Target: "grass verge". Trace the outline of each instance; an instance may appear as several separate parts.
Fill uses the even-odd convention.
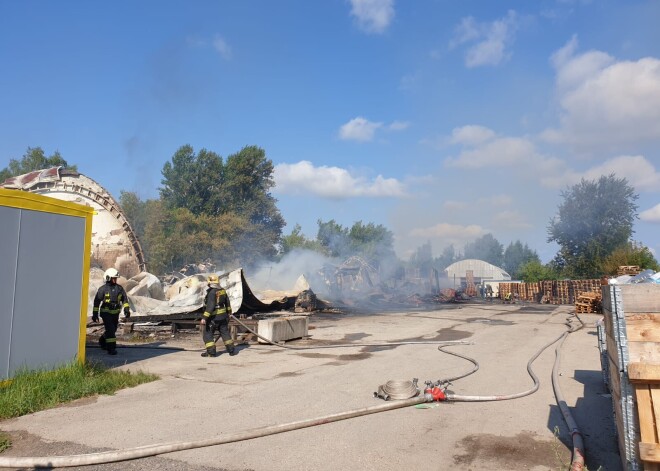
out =
[[[11,439],[9,435],[1,431],[0,432],[0,453],[1,453],[5,450],[11,447]]]
[[[77,399],[98,394],[111,394],[120,389],[132,387],[158,379],[158,376],[141,372],[134,373],[123,371],[111,370],[101,364],[95,363],[86,363],[82,364],[75,362],[57,369],[48,371],[18,371],[10,383],[0,387],[0,420],[24,415],[46,409]]]

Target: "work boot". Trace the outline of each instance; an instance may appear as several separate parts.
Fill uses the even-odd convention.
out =
[[[100,348],[104,350],[107,350],[107,345],[104,337],[102,336],[101,336],[98,341]]]
[[[114,349],[108,349],[108,354],[111,355],[117,355],[117,353],[116,349],[112,348]]]
[[[217,357],[216,346],[207,348],[207,351],[202,353],[201,356],[204,357]]]
[[[234,346],[232,345],[227,347],[227,350],[230,356],[234,356],[238,353]]]

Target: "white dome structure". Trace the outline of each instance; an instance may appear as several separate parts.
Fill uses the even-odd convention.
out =
[[[505,270],[482,260],[474,259],[465,259],[452,264],[445,269],[449,282],[453,282],[455,286],[460,286],[466,283],[467,274],[471,271],[474,284],[479,284],[488,281],[511,281],[511,276]]]

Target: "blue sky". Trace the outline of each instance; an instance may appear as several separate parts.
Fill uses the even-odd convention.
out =
[[[429,240],[436,256],[450,243],[460,250],[464,244],[490,231],[502,244],[521,239],[548,262],[558,248],[546,242],[548,222],[561,202],[560,191],[582,179],[613,173],[627,178],[640,197],[634,238],[660,254],[660,22],[660,1],[563,0],[515,1],[363,0],[66,1],[0,1],[0,167],[38,145],[49,155],[57,150],[82,173],[101,183],[118,199],[120,190],[136,191],[143,199],[157,197],[162,167],[182,144],[212,150],[225,157],[250,144],[262,147],[275,165],[275,196],[290,231],[297,222],[308,237],[316,237],[317,220],[334,220],[347,227],[358,221],[382,224],[394,232],[396,252],[403,258]]]

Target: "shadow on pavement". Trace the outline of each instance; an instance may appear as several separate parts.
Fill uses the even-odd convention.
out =
[[[614,451],[618,449],[616,430],[613,414],[612,398],[603,381],[602,372],[593,370],[575,370],[574,379],[584,385],[583,395],[577,399],[575,407],[568,408],[583,438],[585,449],[585,463],[588,469],[607,471],[622,471],[623,467],[620,455]],[[555,427],[559,430],[557,437],[567,448],[572,449],[572,440],[559,406],[555,404],[550,406],[550,411],[548,419],[548,429],[554,433]]]
[[[185,351],[187,349],[176,347],[167,347],[165,342],[159,341],[135,345],[127,345],[118,343],[117,348],[117,355],[110,355],[96,344],[88,342],[86,345],[86,361],[97,361],[108,367],[114,367],[129,364],[148,359]]]

